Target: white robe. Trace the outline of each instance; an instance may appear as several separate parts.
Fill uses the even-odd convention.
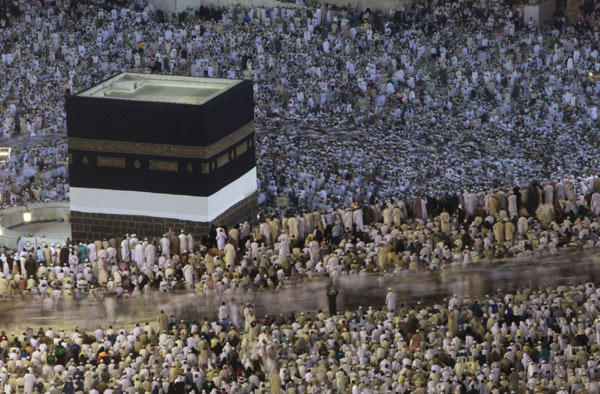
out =
[[[222,228],[219,228],[216,236],[217,246],[219,251],[223,250],[224,249],[227,238],[227,236]]]
[[[188,233],[187,238],[186,236],[187,244],[187,248],[190,250],[188,251],[193,251],[195,247],[195,244],[194,239],[191,233]]]
[[[263,222],[260,226],[260,233],[265,244],[266,245],[270,245],[271,241],[271,236],[270,227],[267,223]]]
[[[289,254],[289,241],[286,236],[286,238],[282,239],[279,244],[279,263],[283,263]]]
[[[224,255],[226,267],[233,267],[234,263],[235,263],[236,251],[235,247],[230,243],[227,243],[224,248],[225,257]]]
[[[288,232],[290,236],[291,237],[295,239],[299,239],[300,234],[299,227],[299,221],[297,218],[293,217],[288,219]]]
[[[343,212],[343,221],[345,231],[347,229],[349,229],[351,232],[353,229],[353,212],[349,210],[347,210]]]
[[[193,288],[194,283],[193,278],[193,267],[189,264],[188,264],[183,268],[183,272],[186,284],[186,288],[189,290]]]
[[[145,247],[144,252],[147,267],[151,267],[154,263],[154,261],[156,257],[156,246],[152,244],[149,244]]]
[[[259,255],[259,244],[256,242],[252,242],[251,245],[251,255],[253,259],[258,259]]]
[[[182,254],[187,252],[188,251],[187,242],[187,236],[183,233],[178,236],[180,241],[180,248],[179,253]]]
[[[391,291],[387,293],[386,298],[386,304],[387,308],[390,313],[394,313],[395,312],[396,302],[396,294],[392,291]]]
[[[164,237],[160,239],[160,242],[162,251],[162,255],[169,257],[170,255],[170,240],[166,237]]]
[[[320,247],[318,241],[314,240],[312,240],[309,247],[309,251],[310,259],[313,264],[315,264],[318,262],[319,258]]]
[[[477,208],[477,198],[475,194],[473,193],[466,193],[464,197],[465,203],[465,209],[468,213],[473,214]]]
[[[527,233],[528,229],[528,223],[527,218],[523,217],[520,217],[517,223],[517,226],[519,234],[524,235]]]
[[[129,245],[129,241],[126,239],[121,242],[121,252],[122,260],[125,262],[130,262],[131,260],[131,255]]]
[[[36,381],[36,377],[31,373],[27,373],[24,377],[24,391],[22,391],[26,394],[32,394],[34,390],[34,386]]]
[[[145,264],[145,256],[144,249],[145,249],[143,244],[138,244],[134,250],[133,252],[134,254],[134,259],[137,264],[138,270],[142,270]]]
[[[594,215],[597,216],[600,214],[600,193],[594,193],[591,198],[590,207]]]
[[[512,218],[517,216],[518,215],[517,204],[517,199],[516,195],[512,194],[508,196],[508,208],[509,216]]]
[[[110,247],[106,250],[108,257],[108,261],[112,263],[116,263],[117,259],[117,251],[115,248],[111,247]]]
[[[90,262],[96,261],[97,257],[97,248],[95,243],[90,243],[90,244],[86,246],[88,247],[89,251],[88,257]]]
[[[554,201],[554,187],[551,185],[549,184],[543,187],[545,188],[543,189],[544,193],[544,202],[547,203],[553,203]]]
[[[387,207],[382,211],[383,219],[384,224],[390,227],[393,225],[393,218],[392,211],[390,208]]]
[[[353,212],[353,220],[356,225],[356,230],[360,232],[363,230],[364,226],[363,213],[362,209],[358,209]]]
[[[234,327],[238,328],[240,327],[239,306],[235,302],[230,304],[229,308],[230,312],[230,319]]]

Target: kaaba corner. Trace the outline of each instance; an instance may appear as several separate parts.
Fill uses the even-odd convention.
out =
[[[196,234],[205,234],[211,224],[231,225],[257,217],[257,179],[255,145],[253,89],[251,81],[145,74],[121,73],[66,99],[72,233],[75,240],[94,240],[127,233],[149,236],[161,235],[168,227],[181,228]]]

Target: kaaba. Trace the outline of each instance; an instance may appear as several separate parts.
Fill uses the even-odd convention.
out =
[[[67,126],[69,154],[70,200],[73,239],[88,241],[132,233],[142,236],[160,235],[170,227],[199,235],[207,233],[211,224],[233,225],[257,216],[257,179],[255,149],[253,89],[251,81],[144,74],[121,73],[79,93],[66,98]]]

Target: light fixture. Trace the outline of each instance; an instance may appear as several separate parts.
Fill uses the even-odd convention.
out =
[[[23,213],[23,220],[26,224],[27,223],[31,222],[32,218],[32,215],[28,208],[26,208],[26,209]]]
[[[5,163],[10,159],[11,153],[12,148],[8,147],[0,147],[0,163]]]

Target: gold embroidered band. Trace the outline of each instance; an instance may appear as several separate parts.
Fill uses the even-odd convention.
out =
[[[200,147],[146,143],[118,141],[109,141],[90,139],[86,139],[71,137],[68,142],[69,149],[110,153],[146,155],[198,159],[207,159],[234,145],[251,134],[254,130],[254,121],[251,121],[236,131],[211,145],[206,147]]]

